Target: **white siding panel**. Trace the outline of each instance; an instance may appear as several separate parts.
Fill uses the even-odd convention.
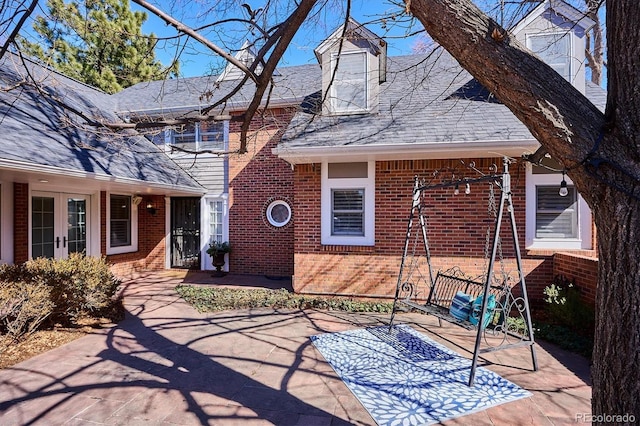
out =
[[[212,193],[221,193],[226,192],[226,166],[227,160],[223,157],[198,155],[197,159],[190,155],[176,155],[171,157],[176,163]]]

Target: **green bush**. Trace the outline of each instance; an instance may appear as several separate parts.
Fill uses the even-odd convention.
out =
[[[64,325],[72,325],[81,315],[94,315],[112,307],[119,284],[110,270],[104,258],[88,257],[75,252],[66,259],[51,259],[39,258],[17,265],[3,265],[0,269],[0,282],[4,290],[0,296],[0,307],[5,309],[1,314],[5,323],[18,321],[12,328],[26,333],[33,326],[18,326],[17,324],[26,321],[18,318],[35,318],[27,323],[38,325],[48,317],[54,322],[58,322]]]
[[[544,291],[546,304],[545,308],[552,323],[564,326],[583,335],[592,336],[594,331],[595,317],[594,309],[582,301],[580,289],[572,282],[559,275],[550,286],[545,287]]]

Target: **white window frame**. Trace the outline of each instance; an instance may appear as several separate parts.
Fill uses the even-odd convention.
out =
[[[106,247],[107,255],[112,255],[125,253],[138,252],[138,205],[132,201],[134,195],[132,194],[107,192],[106,197]],[[130,197],[131,205],[131,244],[126,246],[111,247],[111,195],[124,196]]]
[[[229,205],[228,194],[225,193],[220,195],[206,195],[201,201],[201,268],[204,270],[214,270],[215,268],[212,263],[211,256],[206,253],[206,251],[213,236],[211,235],[209,218],[211,213],[210,202],[222,202],[223,208],[223,221],[222,225],[223,229],[222,236],[222,242],[229,240]],[[227,254],[223,271],[229,271],[229,260]]]
[[[367,51],[363,50],[356,50],[358,51],[342,52],[339,57],[337,53],[332,53],[331,58],[331,72],[329,80],[331,83],[330,89],[330,99],[331,111],[335,114],[345,115],[354,114],[361,114],[364,112],[368,112],[370,108],[368,72],[369,70]],[[339,100],[343,100],[339,91],[342,81],[338,81],[338,73],[335,74],[336,78],[331,82],[336,65],[339,64],[338,57],[343,58],[351,55],[360,55],[363,59],[363,66],[362,81],[364,93],[364,107],[357,107],[353,104],[348,104],[347,108],[338,108],[337,104]],[[347,80],[344,82],[359,82],[360,80],[353,79],[351,80]]]
[[[328,162],[323,162],[321,168],[321,244],[326,245],[375,246],[375,161],[367,161],[367,178],[350,178],[328,179]],[[346,236],[332,235],[332,189],[364,189],[364,235],[360,236]]]
[[[541,54],[538,52],[534,52],[532,45],[532,40],[536,38],[554,38],[558,40],[564,37],[567,37],[568,50],[566,58],[566,64],[567,68],[565,76],[558,72],[556,66],[557,68],[558,63],[546,63],[550,66],[564,78],[569,82],[573,82],[573,44],[572,33],[567,31],[563,31],[561,32],[547,32],[531,34],[527,34],[526,39],[526,44],[529,49],[537,55]]]
[[[201,134],[200,129],[200,122],[195,122],[194,127],[195,151],[203,149],[207,149],[212,150],[211,147],[202,146]],[[174,143],[176,133],[176,129],[171,128],[166,131],[165,137],[165,143],[166,151],[169,152],[171,151],[171,147]],[[223,138],[222,143],[219,149],[222,151],[226,150],[228,146],[229,134],[229,120],[222,121],[223,129]],[[181,144],[175,144],[179,146]]]
[[[556,186],[559,190],[562,179],[562,173],[542,174],[533,174],[531,164],[527,164],[526,187],[525,191],[526,201],[526,219],[525,242],[527,249],[546,249],[559,250],[592,249],[592,217],[591,212],[583,198],[577,192],[577,201],[576,205],[577,213],[577,238],[536,238],[537,193],[536,188],[539,186]],[[573,183],[569,177],[564,176],[568,186],[573,186]]]

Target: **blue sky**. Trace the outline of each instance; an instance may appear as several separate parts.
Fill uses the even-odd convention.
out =
[[[402,8],[383,1],[353,0],[352,5],[352,16],[360,23],[367,23],[367,28],[386,39],[388,43],[388,55],[393,56],[411,53],[416,36],[406,36],[422,29],[419,23],[411,27],[406,15],[402,16]],[[318,16],[317,23],[304,26],[293,41],[281,62],[281,66],[297,65],[316,62],[313,49],[339,26],[342,18],[338,10],[324,12]],[[186,77],[204,75],[208,73],[218,74],[222,62],[214,53],[199,44],[191,44],[181,55],[181,76]],[[181,9],[179,4],[163,0],[158,3],[160,8],[179,19],[184,19],[186,24],[194,28],[212,21],[206,18],[190,17],[184,11],[189,9],[191,15],[195,16],[199,14],[194,8],[188,9],[189,3],[183,4]],[[175,30],[167,26],[148,11],[148,20],[142,28],[145,33],[153,32],[157,36],[170,36],[175,34]],[[175,46],[163,45],[157,51],[157,57],[166,64],[175,56]],[[224,16],[216,15],[217,19],[233,16],[247,16],[244,8],[238,5]],[[377,22],[380,15],[391,15],[395,13],[397,18],[387,20],[386,25]],[[260,7],[261,1],[248,1],[254,10]],[[212,35],[210,40],[219,45],[219,40],[215,40]],[[140,9],[137,5],[131,4],[134,10]],[[230,49],[241,47],[237,46],[226,46]]]

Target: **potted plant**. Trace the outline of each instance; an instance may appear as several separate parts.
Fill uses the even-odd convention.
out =
[[[214,241],[210,243],[206,253],[210,255],[212,259],[212,264],[216,267],[216,271],[215,276],[223,276],[222,268],[225,263],[225,254],[231,252],[231,247],[228,241],[222,242]]]

